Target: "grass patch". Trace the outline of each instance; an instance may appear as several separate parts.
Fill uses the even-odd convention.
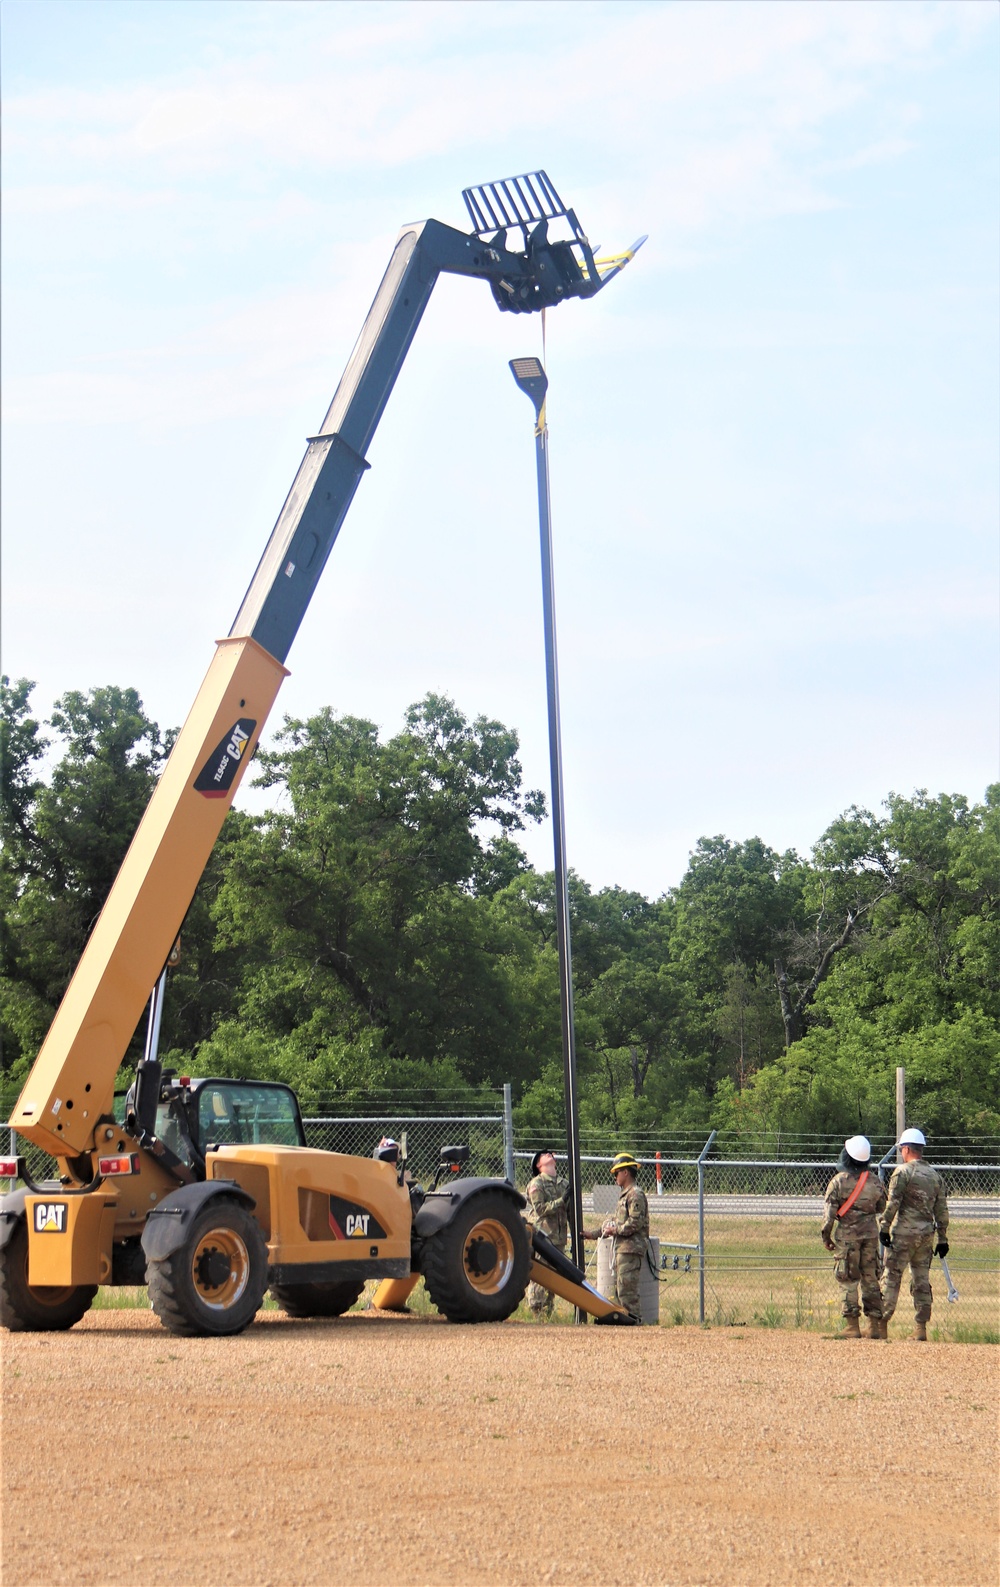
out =
[[[752,1319],[755,1325],[764,1328],[781,1329],[784,1325],[784,1312],[770,1300],[762,1310],[755,1310]]]
[[[829,1333],[835,1330],[842,1310],[843,1291],[833,1276],[833,1259],[822,1250],[813,1218],[731,1218],[715,1214],[706,1218],[705,1320],[715,1327],[795,1328],[803,1332]],[[1000,1229],[996,1222],[955,1220],[950,1265],[961,1299],[949,1306],[939,1262],[932,1263],[931,1280],[935,1297],[930,1336],[935,1341],[1000,1345]],[[699,1315],[698,1253],[692,1253],[690,1270],[668,1268],[659,1275],[660,1325],[667,1327],[695,1326]],[[651,1233],[665,1242],[692,1243],[697,1239],[697,1216],[653,1214]],[[93,1304],[97,1310],[146,1309],[149,1304],[146,1288],[111,1286],[100,1289]],[[407,1301],[408,1311],[419,1316],[437,1315],[421,1279]],[[910,1305],[905,1284],[892,1329],[897,1334],[910,1325]],[[550,1322],[558,1326],[573,1325],[573,1307],[557,1297]],[[351,1311],[369,1308],[378,1282],[372,1281]],[[587,1277],[596,1284],[596,1252],[588,1247]],[[513,1315],[519,1321],[533,1320],[525,1301]],[[261,1309],[270,1314],[280,1309],[268,1293]]]
[[[661,1326],[682,1326],[693,1324],[697,1319],[697,1312],[691,1313],[684,1306],[668,1302],[665,1306],[661,1304]]]
[[[817,1218],[735,1218],[710,1212],[705,1218],[706,1250],[705,1283],[706,1318],[717,1326],[734,1326],[747,1317],[755,1327],[790,1327],[821,1334],[835,1329],[842,1310],[843,1291],[834,1278],[833,1260],[820,1245]],[[931,1279],[934,1295],[933,1338],[965,1343],[1000,1343],[1000,1226],[993,1220],[953,1221],[949,1264],[961,1297],[953,1306],[946,1302],[947,1287],[938,1261],[932,1262]],[[661,1312],[682,1309],[693,1322],[698,1316],[698,1258],[692,1252],[691,1272],[669,1270],[669,1285],[661,1288]],[[665,1242],[692,1243],[697,1240],[697,1214],[670,1215],[653,1213],[651,1233]],[[894,1326],[909,1322],[910,1302],[905,1283]]]
[[[120,1310],[139,1309],[148,1310],[150,1306],[147,1289],[143,1286],[106,1286],[99,1288],[92,1304],[94,1310]]]
[[[1000,1344],[1000,1328],[980,1325],[974,1322],[956,1321],[950,1329],[931,1325],[931,1338],[937,1342],[951,1342],[965,1344],[987,1344],[996,1345]]]

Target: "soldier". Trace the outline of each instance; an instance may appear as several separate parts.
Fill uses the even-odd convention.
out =
[[[377,1160],[391,1163],[398,1168],[402,1148],[399,1143],[392,1137],[383,1136],[371,1155]],[[413,1175],[408,1169],[404,1169],[403,1183],[408,1186],[415,1184]]]
[[[613,1160],[611,1173],[620,1190],[620,1194],[614,1217],[606,1221],[602,1229],[603,1234],[614,1238],[613,1274],[618,1303],[636,1317],[640,1317],[640,1274],[647,1250],[649,1231],[649,1216],[647,1198],[637,1182],[639,1165],[631,1153],[619,1153]]]
[[[908,1128],[900,1136],[903,1165],[896,1168],[890,1180],[887,1203],[880,1221],[879,1238],[885,1250],[882,1284],[882,1338],[888,1338],[887,1328],[896,1308],[903,1273],[908,1263],[911,1271],[910,1289],[915,1309],[914,1340],[927,1341],[926,1326],[931,1316],[932,1292],[929,1280],[931,1256],[946,1257],[949,1249],[947,1238],[949,1214],[944,1183],[940,1175],[921,1160],[927,1142],[921,1130]]]
[[[556,1160],[552,1150],[545,1149],[536,1152],[531,1163],[532,1176],[526,1191],[528,1207],[525,1217],[529,1225],[540,1230],[561,1250],[565,1250],[568,1239],[568,1207],[570,1192],[569,1182],[558,1177]],[[544,1320],[552,1316],[554,1296],[539,1284],[533,1282],[528,1285],[527,1300],[533,1317],[537,1320]]]
[[[855,1136],[846,1140],[840,1158],[840,1171],[830,1180],[825,1193],[825,1218],[820,1234],[826,1248],[837,1255],[836,1278],[844,1288],[843,1313],[845,1323],[842,1338],[860,1338],[859,1285],[865,1315],[869,1320],[869,1338],[881,1339],[882,1300],[879,1286],[880,1252],[876,1216],[886,1204],[885,1188],[878,1174],[870,1172],[871,1145],[865,1136]]]

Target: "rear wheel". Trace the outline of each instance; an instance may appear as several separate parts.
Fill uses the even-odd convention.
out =
[[[271,1294],[285,1313],[293,1318],[330,1317],[343,1315],[357,1301],[364,1289],[364,1281],[340,1281],[328,1283],[278,1284],[271,1286]]]
[[[7,1243],[0,1251],[0,1325],[11,1331],[59,1331],[68,1329],[81,1319],[89,1309],[97,1292],[97,1286],[31,1286],[28,1282],[28,1233],[26,1219],[20,1218]]]
[[[524,1296],[530,1265],[530,1250],[527,1232],[517,1210],[506,1196],[493,1191],[475,1195],[458,1213],[454,1220],[426,1242],[421,1263],[427,1291],[438,1310],[454,1322],[502,1321],[514,1311]]]
[[[226,1196],[210,1202],[193,1220],[187,1238],[178,1250],[147,1266],[147,1281],[151,1307],[167,1329],[177,1335],[231,1335],[241,1332],[252,1322],[262,1302],[267,1283],[267,1248],[260,1230],[249,1209]]]

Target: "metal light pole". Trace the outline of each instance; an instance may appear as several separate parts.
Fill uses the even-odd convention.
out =
[[[569,1211],[572,1259],[580,1268],[584,1267],[578,1100],[563,791],[548,455],[548,432],[545,417],[547,378],[538,358],[519,358],[509,361],[517,386],[532,400],[536,415],[536,455],[542,574],[545,650],[556,897],[556,916],[560,982],[561,1029],[564,1067],[567,1137],[572,1193]],[[577,1321],[586,1321],[578,1310]]]

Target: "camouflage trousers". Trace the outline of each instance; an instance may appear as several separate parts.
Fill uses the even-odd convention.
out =
[[[882,1281],[882,1315],[887,1322],[892,1317],[897,1305],[900,1288],[907,1264],[911,1272],[910,1291],[913,1300],[916,1321],[926,1323],[930,1319],[933,1299],[929,1276],[929,1269],[934,1250],[935,1239],[933,1233],[910,1234],[893,1232],[892,1246],[886,1248]]]
[[[533,1317],[537,1320],[546,1320],[552,1316],[554,1305],[554,1297],[551,1292],[541,1285],[531,1281],[527,1287],[526,1297],[528,1305]],[[553,1241],[564,1253],[566,1249],[566,1242],[561,1243]]]
[[[618,1303],[637,1318],[640,1314],[640,1276],[645,1257],[645,1253],[615,1249],[613,1264],[613,1288],[617,1294],[607,1297],[611,1299],[617,1298]]]
[[[845,1317],[860,1316],[859,1289],[865,1316],[878,1318],[883,1315],[882,1296],[879,1285],[881,1267],[878,1236],[847,1241],[838,1239],[837,1246],[838,1255],[835,1270],[838,1283],[844,1287],[842,1312]]]

